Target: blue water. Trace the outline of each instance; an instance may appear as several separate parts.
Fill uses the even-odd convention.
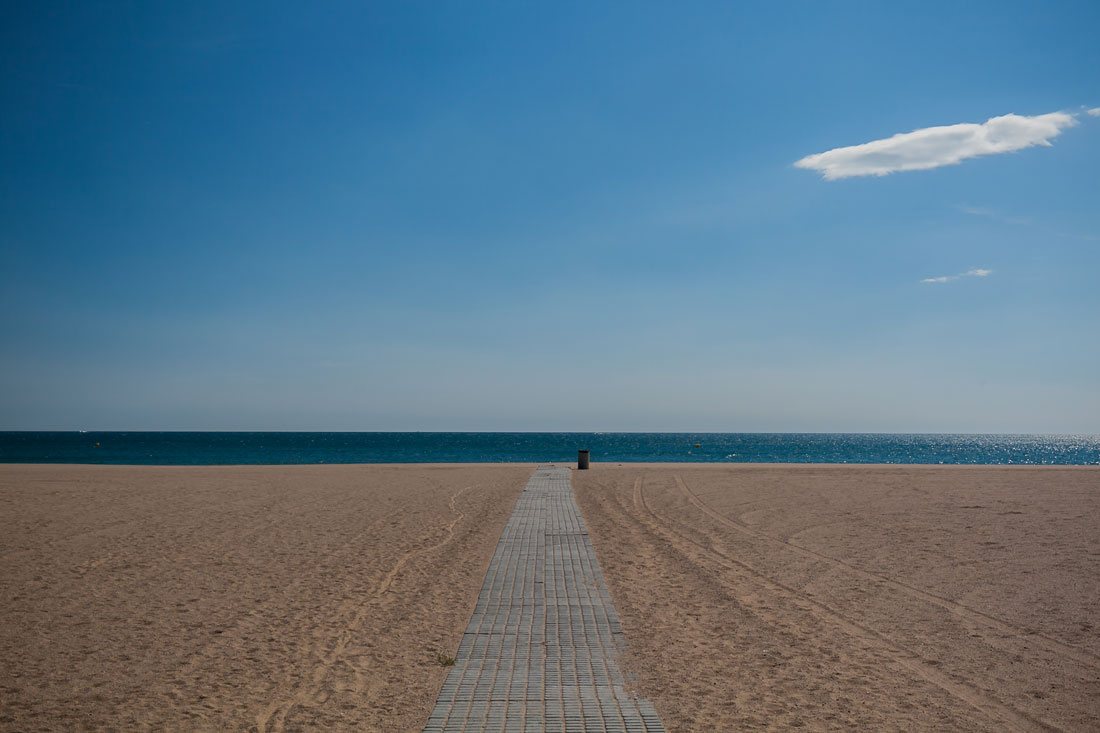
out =
[[[677,433],[357,433],[221,432],[0,432],[0,463],[68,463],[176,465],[465,462],[527,462],[576,460],[577,448],[590,448],[593,462],[616,462],[934,463],[963,464],[1100,464],[1100,435],[849,434]]]

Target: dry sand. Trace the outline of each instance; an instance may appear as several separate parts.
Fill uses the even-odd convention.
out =
[[[604,466],[575,473],[578,497],[630,644],[626,666],[672,731],[756,729],[979,730],[1100,730],[1100,470],[1093,468],[814,466],[666,466]]]
[[[531,471],[531,466],[115,467],[4,465],[0,475],[0,729],[29,731],[89,729],[262,730],[331,728],[394,731],[418,730],[427,718],[446,672],[435,653],[454,654],[504,524]]]
[[[1088,468],[601,465],[576,476],[578,496],[630,642],[626,665],[674,732],[769,728],[1027,730],[1100,728],[1100,470]],[[304,729],[419,730],[445,674],[435,654],[454,654],[497,539],[532,466],[151,467],[0,466],[0,729]]]

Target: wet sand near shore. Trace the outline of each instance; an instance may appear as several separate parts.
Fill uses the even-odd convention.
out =
[[[454,654],[503,527],[533,467],[517,464],[446,466],[300,466],[210,467],[0,466],[0,730],[162,729],[167,730],[298,730],[322,728],[395,731],[418,730],[426,720],[447,670],[438,663],[437,653]]]
[[[1100,469],[1089,467],[824,466],[594,464],[591,471],[574,473],[578,498],[630,645],[624,665],[672,731],[806,728],[812,730],[1095,730],[1100,728]]]

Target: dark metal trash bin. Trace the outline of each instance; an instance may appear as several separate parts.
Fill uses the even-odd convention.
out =
[[[578,450],[578,470],[585,470],[589,469],[589,465],[590,451],[587,449]]]

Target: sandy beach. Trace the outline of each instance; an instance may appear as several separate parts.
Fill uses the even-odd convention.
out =
[[[1094,468],[694,465],[625,465],[575,473],[578,497],[631,647],[625,661],[642,693],[652,699],[670,730],[808,729],[861,730],[1096,730],[1100,724],[1100,470]]]
[[[1100,469],[1084,468],[595,464],[590,472],[574,472],[577,495],[630,645],[623,666],[672,731],[806,728],[820,730],[1096,730],[1100,717]],[[140,729],[237,730],[343,729],[416,732],[424,724],[446,672],[436,654],[454,654],[504,523],[533,468],[528,465],[405,466],[117,467],[0,465],[0,730]]]
[[[487,565],[512,506],[532,470],[530,466],[116,467],[3,465],[0,476],[0,730],[298,730],[322,728],[393,731],[418,730],[429,713],[446,671],[437,661],[437,653],[453,654],[473,607]]]

